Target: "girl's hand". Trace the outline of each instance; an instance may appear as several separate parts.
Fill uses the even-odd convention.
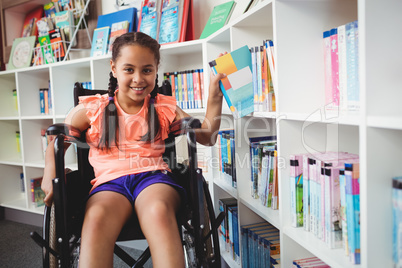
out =
[[[52,205],[53,199],[53,191],[52,178],[44,177],[42,181],[41,188],[45,194],[46,195],[44,199],[45,204],[49,207]]]
[[[211,72],[210,80],[209,93],[209,100],[212,101],[221,101],[223,97],[223,94],[220,88],[219,83],[220,80],[226,77],[226,74],[219,73],[215,75]],[[218,57],[220,57],[227,54],[227,52],[223,53],[220,53]]]

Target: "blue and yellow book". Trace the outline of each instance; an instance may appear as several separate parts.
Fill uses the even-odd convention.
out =
[[[235,119],[243,117],[253,112],[254,112],[254,97],[253,84],[252,69],[251,54],[247,45],[222,56],[214,60],[209,63],[211,69],[214,74],[220,73],[224,73],[228,76],[220,80],[220,87],[227,103]]]

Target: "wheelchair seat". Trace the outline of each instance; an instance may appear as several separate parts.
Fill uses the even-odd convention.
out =
[[[45,207],[42,237],[34,231],[30,236],[43,248],[43,267],[76,267],[78,263],[81,231],[85,210],[85,202],[91,187],[90,181],[94,178],[94,172],[88,160],[89,147],[85,140],[85,133],[81,133],[72,127],[65,124],[52,124],[47,131],[47,135],[55,135],[55,149],[56,176],[53,180],[54,201],[52,207]],[[197,167],[197,160],[195,130],[201,126],[199,120],[192,118],[185,118],[171,124],[169,137],[165,142],[166,146],[163,158],[168,164],[170,169],[178,179],[180,184],[187,192],[188,199],[182,207],[177,219],[185,254],[187,267],[220,267],[221,263],[218,234],[217,229],[224,217],[222,212],[216,219],[207,183],[202,175],[202,170]],[[145,239],[135,213],[122,229],[117,241],[123,241]],[[130,267],[143,267],[144,263],[151,257],[149,248],[136,260],[116,244],[114,253]],[[64,142],[76,144],[78,170],[66,173],[64,159]],[[174,140],[178,137],[185,137],[187,142],[188,156],[188,162],[184,164],[176,162],[176,152]],[[98,94],[106,94],[106,90],[92,90],[84,89],[81,84],[77,82],[74,87],[74,105],[78,105],[78,96]],[[171,92],[169,81],[165,80],[160,91]]]

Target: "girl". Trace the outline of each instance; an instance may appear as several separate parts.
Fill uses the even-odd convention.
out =
[[[176,214],[184,191],[168,171],[168,165],[161,159],[164,148],[164,140],[167,136],[171,122],[189,116],[176,105],[176,101],[173,97],[156,94],[158,86],[157,75],[160,58],[160,46],[156,40],[140,32],[131,32],[118,37],[113,44],[108,94],[82,97],[79,104],[68,115],[65,122],[81,131],[87,130],[86,138],[90,146],[89,160],[95,171],[95,179],[91,182],[93,186],[87,202],[81,241],[80,267],[112,267],[114,245],[122,228],[131,215],[134,209],[151,250],[153,265],[157,267],[184,267],[184,256],[176,219]],[[223,96],[218,83],[225,75],[219,74],[211,78],[206,115],[201,128],[196,135],[197,142],[210,146],[214,144],[219,127]],[[53,142],[46,151],[46,163],[42,188],[46,195],[45,200],[46,205],[51,206],[53,192],[51,180],[55,177]]]

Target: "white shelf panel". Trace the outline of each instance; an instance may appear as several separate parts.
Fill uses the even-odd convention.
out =
[[[303,228],[295,228],[288,226],[283,227],[281,231],[307,250],[323,261],[327,264],[332,267],[340,267],[345,268],[360,267],[360,265],[354,265],[349,262],[348,258],[345,254],[343,249],[330,249],[324,242],[319,239],[313,234],[304,230]]]
[[[17,120],[20,118],[17,116],[2,116],[4,117],[0,117],[0,120],[5,120],[3,121],[10,120]]]
[[[45,160],[43,159],[41,160],[27,162],[26,161],[25,166],[29,167],[40,168],[44,168],[45,166]]]
[[[22,166],[23,164],[22,158],[15,157],[15,158],[4,159],[0,159],[0,164],[9,165]]]
[[[189,41],[176,44],[171,44],[161,45],[161,53],[165,55],[180,55],[192,53],[197,52],[197,53],[202,51],[202,40],[192,40],[194,41]]]
[[[51,115],[39,115],[37,116],[21,116],[21,119],[24,120],[34,120],[49,119],[53,119],[53,116]]]
[[[402,130],[402,118],[398,117],[380,116],[368,116],[367,119],[367,126],[372,127],[382,128],[395,129]]]
[[[324,123],[331,124],[337,123],[343,125],[359,126],[362,121],[360,115],[356,114],[340,114],[319,110],[312,114],[296,113],[279,113],[276,115],[278,119],[284,119],[297,121],[308,122]]]
[[[22,197],[18,198],[20,199],[16,199],[14,200],[1,203],[0,206],[1,206],[13,209],[21,210],[26,211],[30,211],[26,206],[26,199]]]
[[[222,189],[228,193],[228,194],[237,199],[237,189],[233,188],[231,185],[230,186],[226,180],[221,177],[222,178],[214,179],[214,183]]]
[[[278,229],[281,230],[279,215],[279,210],[274,210],[270,208],[266,207],[265,207],[261,204],[259,200],[255,199],[254,200],[251,196],[247,196],[246,197],[247,193],[243,193],[240,197],[240,202],[246,206],[255,213],[265,220],[269,222],[273,225]]]
[[[230,266],[228,267],[235,268],[240,268],[241,266],[241,265],[235,262],[229,252],[225,251],[226,250],[221,248],[224,246],[220,245],[221,249],[220,247],[221,256],[225,262]]]

